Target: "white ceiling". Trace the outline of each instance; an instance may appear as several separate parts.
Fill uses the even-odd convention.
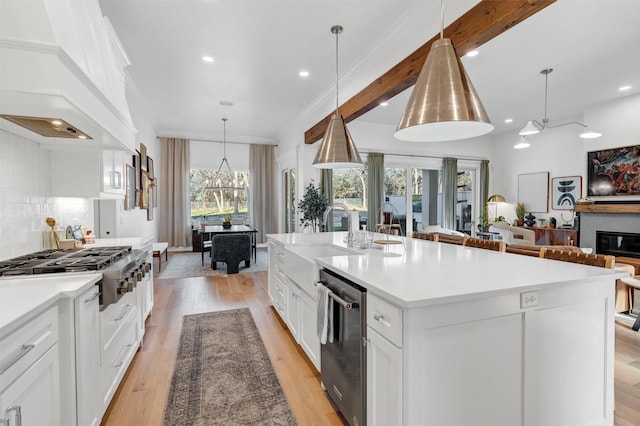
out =
[[[279,132],[305,110],[335,97],[335,37],[328,31],[333,24],[342,24],[345,29],[339,40],[341,91],[343,81],[356,81],[363,62],[372,55],[379,56],[384,72],[439,31],[440,0],[279,0],[100,0],[102,11],[110,19],[132,62],[128,72],[147,107],[149,116],[159,135],[221,140],[223,117],[228,117],[227,140],[262,143],[277,142]],[[518,130],[530,119],[542,119],[544,115],[544,78],[539,72],[545,68],[555,68],[549,76],[548,116],[551,124],[567,117],[581,117],[586,106],[640,92],[640,0],[559,0],[547,8],[481,47],[479,56],[462,60],[498,133]],[[361,121],[397,124],[408,95],[404,92],[391,101],[388,107],[379,107],[361,117]],[[449,0],[445,5],[445,20],[447,24],[475,5],[477,0]],[[395,39],[411,40],[391,49],[381,49]],[[203,54],[213,56],[216,60],[210,64],[202,61]],[[618,92],[618,87],[624,84],[633,85],[630,91]],[[311,75],[303,80],[297,74],[303,68]],[[220,106],[221,101],[234,102],[232,107]],[[350,91],[355,93],[372,78]],[[504,124],[505,118],[513,118],[513,124]],[[325,110],[316,121],[331,111]]]

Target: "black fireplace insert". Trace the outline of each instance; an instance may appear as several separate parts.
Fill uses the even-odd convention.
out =
[[[605,231],[596,231],[596,253],[608,255],[613,255],[619,257],[627,257],[640,258],[640,234],[636,233]]]

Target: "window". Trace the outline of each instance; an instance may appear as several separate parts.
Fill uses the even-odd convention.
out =
[[[284,206],[285,218],[284,223],[285,233],[295,232],[296,208],[297,208],[295,195],[296,173],[296,169],[294,168],[283,171],[283,191],[285,195],[284,200]]]
[[[352,168],[350,169],[334,169],[332,174],[333,178],[333,198],[332,203],[341,203],[346,205],[350,210],[354,209],[359,212],[360,224],[366,224],[367,214],[367,188],[368,174],[366,168]],[[335,231],[346,230],[348,221],[347,216],[343,211],[338,210],[333,212],[333,222]]]
[[[221,171],[218,176],[216,170],[202,169],[190,169],[190,195],[191,217],[209,221],[222,218],[227,215],[236,216],[248,216],[248,189],[240,190],[230,189],[237,186],[248,188],[249,182],[249,170],[235,170],[231,173],[227,171]]]
[[[470,234],[472,230],[472,224],[474,221],[473,211],[472,207],[474,202],[474,180],[475,172],[472,170],[460,170],[459,168],[457,179],[457,194],[456,217],[456,230]]]
[[[442,175],[440,170],[424,169],[419,169],[413,168],[411,174],[411,191],[412,197],[411,202],[412,226],[412,230],[421,230],[425,226],[431,226],[440,225],[442,216],[441,211],[442,189]]]

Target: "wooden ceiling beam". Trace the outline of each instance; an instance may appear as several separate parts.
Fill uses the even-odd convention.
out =
[[[483,0],[446,28],[443,36],[452,40],[457,52],[461,57],[469,51],[475,49],[533,15],[557,0]],[[423,66],[433,42],[439,38],[438,34],[388,71],[340,106],[340,111],[346,122],[350,122],[410,87],[414,85]],[[323,137],[329,121],[333,112],[305,132],[305,144],[312,144]]]

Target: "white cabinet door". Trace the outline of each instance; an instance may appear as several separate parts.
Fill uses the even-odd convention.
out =
[[[289,330],[297,342],[299,338],[299,333],[301,302],[301,290],[294,284],[290,283],[288,284],[287,297],[286,322]]]
[[[124,182],[124,166],[126,153],[122,151],[82,151],[78,152],[60,151],[51,151],[51,158],[52,167],[51,180],[52,196],[100,198],[123,198],[125,193]]]
[[[300,319],[301,323],[299,329],[299,343],[318,371],[320,370],[320,342],[317,336],[317,304],[315,300],[310,297],[305,291],[298,291],[301,295],[300,299]]]
[[[57,343],[33,364],[9,386],[0,393],[0,422],[7,418],[9,425],[23,424],[23,426],[38,425],[60,426],[60,402],[59,395],[60,391],[58,347]],[[21,417],[21,423],[16,419]]]
[[[100,355],[99,324],[99,288],[95,286],[76,298],[75,302],[76,358],[77,410],[78,426],[95,425],[99,424],[98,396],[97,387]]]
[[[120,195],[124,196],[125,192],[124,170],[125,154],[123,151],[102,151],[102,192],[109,194]]]
[[[402,350],[396,347],[369,326],[367,330],[368,337],[367,350],[367,425],[402,425]]]

